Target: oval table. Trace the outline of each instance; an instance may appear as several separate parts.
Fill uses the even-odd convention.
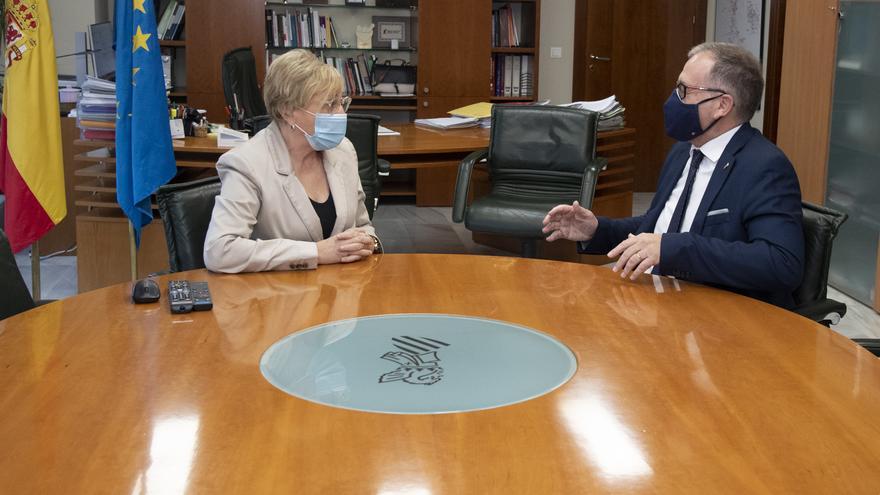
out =
[[[7,493],[537,493],[878,493],[880,482],[880,361],[842,336],[794,314],[748,298],[702,286],[647,276],[635,282],[623,281],[607,268],[550,261],[455,255],[382,255],[351,265],[323,266],[314,271],[229,275],[196,271],[159,278],[164,294],[161,303],[135,306],[129,302],[130,283],[74,296],[0,322],[0,491]],[[429,415],[367,413],[325,406],[290,396],[270,385],[259,371],[260,358],[269,346],[288,334],[329,321],[392,313],[442,313],[502,320],[550,334],[572,350],[579,364],[570,382],[545,395],[509,406],[473,412]],[[164,290],[170,277],[209,281],[215,305],[212,312],[170,315]]]

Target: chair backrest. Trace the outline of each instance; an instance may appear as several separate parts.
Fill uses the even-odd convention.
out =
[[[7,237],[4,231],[0,229],[0,320],[1,320],[32,308],[35,306],[34,302],[21,275],[17,265]]]
[[[374,200],[380,194],[380,182],[378,174],[378,130],[380,117],[372,115],[348,114],[347,119],[346,137],[351,141],[356,151],[358,159],[358,169],[361,181],[365,194],[365,204],[370,217],[373,218]]]
[[[848,216],[844,213],[825,207],[804,202],[802,206],[803,216],[803,227],[805,243],[804,270],[803,280],[793,295],[795,302],[797,306],[826,299],[828,277],[833,241],[837,236],[840,226],[844,223]]]
[[[160,214],[163,220],[169,256],[169,265],[172,272],[196,269],[205,267],[203,256],[204,244],[216,197],[219,193],[221,187],[219,176],[190,182],[166,185],[159,188],[156,194]]]
[[[223,57],[221,68],[221,79],[223,84],[224,94],[227,105],[234,106],[234,99],[233,94],[237,96],[239,105],[244,107],[245,118],[249,118],[266,114],[266,108],[260,90],[259,81],[257,80],[255,59],[251,47],[242,47],[227,52]]]
[[[585,168],[595,157],[597,114],[582,110],[551,106],[513,106],[495,105],[492,110],[492,125],[488,161],[493,193],[508,194],[523,197],[544,197],[550,195],[572,201],[579,198]]]

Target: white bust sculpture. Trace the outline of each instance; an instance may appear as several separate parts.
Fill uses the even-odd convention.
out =
[[[372,23],[368,25],[358,25],[356,28],[357,48],[362,49],[367,49],[372,48],[372,37],[374,25]]]

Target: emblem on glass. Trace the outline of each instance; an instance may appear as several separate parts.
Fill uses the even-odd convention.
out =
[[[436,354],[439,349],[450,346],[447,343],[426,337],[418,337],[401,336],[392,338],[392,345],[400,350],[387,352],[380,358],[399,364],[398,368],[379,377],[379,383],[385,383],[397,381],[402,381],[409,384],[432,385],[440,381],[443,377],[443,369],[440,365],[440,357]]]

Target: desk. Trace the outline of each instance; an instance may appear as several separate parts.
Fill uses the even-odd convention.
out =
[[[76,231],[78,243],[78,290],[82,292],[131,279],[128,224],[116,202],[114,142],[75,140],[74,144],[91,150],[76,155],[75,160],[82,165],[76,171]],[[391,162],[392,176],[383,181],[383,196],[415,196],[417,206],[448,206],[452,204],[457,168],[460,160],[473,151],[487,147],[489,142],[489,129],[475,128],[441,131],[408,124],[389,124],[388,127],[400,132],[400,136],[383,136],[378,139],[378,154]],[[608,169],[600,174],[594,204],[597,214],[613,217],[630,216],[632,206],[632,195],[635,172],[635,129],[626,129],[598,133],[597,152],[608,159]],[[213,174],[217,159],[229,149],[216,147],[216,139],[189,137],[173,141],[178,170],[177,181],[192,180],[206,174]],[[138,276],[168,270],[167,252],[161,219],[156,219],[142,231],[142,244],[137,256]],[[474,191],[478,194],[489,188],[486,171],[476,170],[474,176]],[[509,239],[479,240],[503,249],[518,251],[518,247],[509,248]],[[557,242],[555,258],[579,256]],[[402,175],[404,180],[398,180],[394,175]]]
[[[635,283],[621,281],[611,270],[581,264],[507,258],[446,255],[384,255],[351,265],[324,266],[314,271],[234,275],[191,272],[185,278],[209,281],[216,305],[212,312],[171,316],[164,294],[160,305],[132,306],[127,283],[73,297],[0,322],[0,447],[0,485],[9,493],[554,493],[874,493],[880,485],[880,360],[836,333],[789,312],[720,290],[664,279],[655,285],[647,275]],[[257,366],[264,351],[283,336],[328,321],[367,315],[410,312],[450,313],[504,320],[548,333],[567,345],[578,359],[578,369],[568,383],[547,395],[507,407],[460,414],[402,416],[358,412],[322,406],[286,395],[266,382]]]

